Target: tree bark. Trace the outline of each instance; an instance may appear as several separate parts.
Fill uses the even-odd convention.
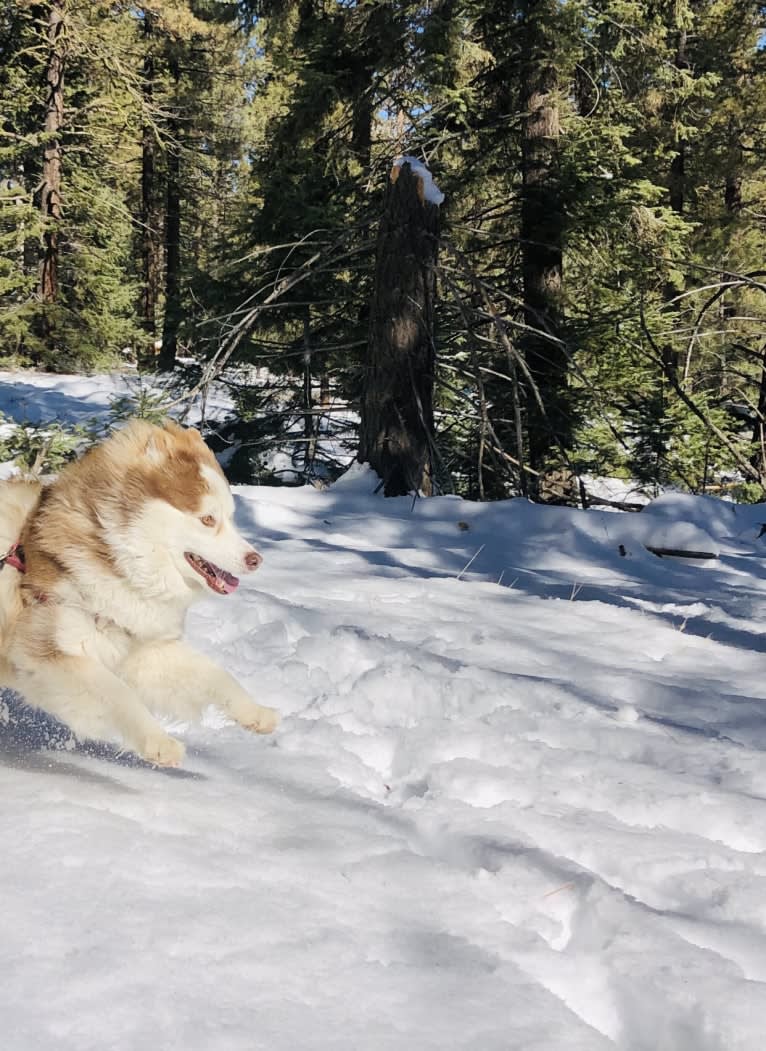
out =
[[[141,184],[141,235],[142,283],[140,311],[147,344],[146,351],[153,355],[156,336],[156,314],[160,288],[162,264],[162,246],[159,231],[161,218],[158,207],[157,166],[157,138],[152,122],[154,87],[156,72],[152,43],[154,24],[152,13],[144,9],[142,29],[146,50],[144,61],[142,89],[144,112],[142,131]]]
[[[556,68],[552,60],[555,50],[550,29],[557,16],[556,0],[528,0],[525,6],[524,37],[525,58],[521,74],[522,142],[522,177],[521,226],[524,321],[533,331],[526,331],[522,344],[529,371],[538,389],[545,413],[541,411],[532,392],[527,397],[527,421],[530,465],[537,471],[543,466],[552,446],[567,444],[571,427],[566,402],[568,361],[562,345],[555,341],[561,337],[561,299],[563,279],[562,246],[564,221],[557,170],[558,139],[560,134]]]
[[[65,0],[54,1],[49,4],[47,32],[47,42],[50,50],[46,72],[47,93],[46,97],[45,134],[40,204],[44,227],[39,293],[41,301],[45,306],[57,302],[59,290],[59,226],[61,219],[61,135],[64,119],[64,93],[65,51],[64,31],[65,21]]]
[[[686,160],[687,141],[684,137],[679,137],[671,163],[669,177],[669,199],[671,208],[678,214],[683,214],[685,202]],[[686,28],[679,28],[674,65],[677,70],[681,71],[688,70],[690,65],[687,54],[687,32]],[[672,112],[667,115],[672,120]]]
[[[742,188],[742,180],[741,173],[735,170],[731,170],[726,174],[725,187],[725,206],[727,211],[731,216],[740,213],[743,207]]]
[[[754,448],[750,460],[754,468],[760,472],[762,484],[766,477],[766,343],[761,350],[762,356],[758,390],[758,399],[756,409],[756,418],[754,422],[752,438]]]
[[[312,385],[312,361],[310,307],[306,305],[303,321],[303,333],[304,351],[303,355],[304,369],[303,395],[304,405],[304,473],[307,478],[313,473],[317,442],[316,427],[313,412]]]
[[[423,198],[423,181],[405,164],[392,172],[377,241],[375,277],[362,397],[359,462],[368,462],[383,480],[385,496],[403,495],[414,491],[430,495],[432,487],[434,348],[434,308],[439,228],[439,207]]]
[[[726,212],[731,217],[739,215],[743,207],[742,188],[742,150],[740,142],[741,132],[735,121],[730,119],[728,129],[728,145],[725,178],[725,188],[724,197]],[[742,79],[738,78],[738,88]]]
[[[180,214],[181,196],[180,121],[175,114],[169,121],[168,132],[165,230],[165,310],[163,324],[162,345],[158,364],[161,370],[171,371],[175,364],[178,346],[178,331],[181,319],[180,274],[181,264],[181,218]],[[171,71],[177,87],[180,73],[176,64],[171,62]]]
[[[680,215],[684,214],[686,193],[686,168],[687,142],[685,138],[679,136],[670,166],[668,180],[669,203],[673,211]],[[687,54],[687,30],[681,27],[678,32],[674,65],[678,71],[688,70],[690,65]],[[679,368],[679,353],[673,343],[672,334],[663,344],[662,349],[664,369],[676,376]],[[671,302],[678,294],[679,290],[672,282],[666,282],[664,292],[666,301]],[[669,109],[668,120],[672,122],[674,113]],[[673,308],[673,312],[677,314],[677,308]]]

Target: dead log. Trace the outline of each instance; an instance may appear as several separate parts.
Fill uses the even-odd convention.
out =
[[[588,507],[597,506],[602,506],[611,507],[622,511],[633,512],[638,512],[642,511],[645,505],[633,502],[620,501],[597,497],[587,494],[587,501]]]
[[[667,557],[681,558],[703,560],[714,560],[718,558],[718,553],[704,551],[657,547],[646,544],[645,549],[660,558]]]

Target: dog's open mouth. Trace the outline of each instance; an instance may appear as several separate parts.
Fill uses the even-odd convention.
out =
[[[185,552],[185,558],[195,571],[201,575],[212,590],[221,595],[232,593],[239,586],[239,579],[216,565],[191,552]]]

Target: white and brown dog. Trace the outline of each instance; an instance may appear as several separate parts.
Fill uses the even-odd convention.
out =
[[[234,501],[222,471],[197,431],[167,422],[162,428],[137,420],[63,470],[51,485],[22,481],[0,481],[0,595],[0,684],[16,689],[29,702],[67,724],[78,739],[117,740],[153,765],[179,766],[185,753],[182,743],[168,735],[152,713],[189,717],[212,703],[249,730],[267,734],[278,724],[276,711],[257,705],[231,675],[180,641],[189,604],[210,591],[224,595],[238,587],[238,575],[257,570],[262,558],[233,526]]]

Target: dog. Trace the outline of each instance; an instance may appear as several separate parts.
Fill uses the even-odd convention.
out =
[[[209,594],[228,595],[238,587],[240,575],[255,572],[263,559],[233,526],[234,501],[223,472],[198,432],[168,421],[159,426],[135,420],[65,468],[50,485],[15,479],[0,483],[0,682],[68,726],[77,739],[118,743],[152,765],[172,768],[183,763],[184,745],[165,731],[155,714],[192,718],[212,703],[247,730],[270,733],[279,722],[276,710],[257,705],[231,675],[181,641],[186,611],[193,602]]]

